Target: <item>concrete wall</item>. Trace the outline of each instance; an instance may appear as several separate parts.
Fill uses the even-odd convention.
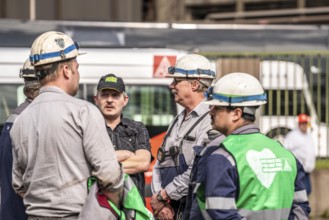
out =
[[[311,174],[312,190],[309,200],[311,205],[312,210],[311,212],[311,216],[316,217],[323,215],[325,213],[327,213],[328,218],[329,216],[329,169],[319,169],[321,170],[316,170]]]

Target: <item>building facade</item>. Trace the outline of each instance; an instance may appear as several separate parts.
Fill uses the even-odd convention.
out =
[[[12,19],[47,20],[68,20],[91,21],[138,22],[189,22],[212,23],[241,24],[327,24],[329,21],[329,0],[178,0],[92,0],[94,1],[86,0],[28,0],[24,1],[18,0],[0,0],[0,18]]]

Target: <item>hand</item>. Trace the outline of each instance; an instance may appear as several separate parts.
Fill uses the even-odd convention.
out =
[[[169,196],[167,195],[169,194],[167,194],[165,189],[163,189],[158,193],[160,193],[162,198],[167,201],[170,200]]]
[[[118,162],[122,162],[126,160],[131,156],[135,154],[134,153],[127,150],[118,150],[114,152],[116,153]]]
[[[166,204],[158,214],[157,216],[158,220],[173,220],[174,218],[175,213],[172,207],[168,204]]]
[[[105,196],[106,198],[112,202],[119,208],[120,208],[122,203],[124,189],[122,184],[122,186],[120,188],[114,191],[112,191],[102,190],[102,192]]]
[[[154,194],[151,199],[151,200],[150,204],[152,209],[155,216],[157,216],[161,210],[165,207],[166,203],[162,202],[160,202],[157,198],[157,194]]]

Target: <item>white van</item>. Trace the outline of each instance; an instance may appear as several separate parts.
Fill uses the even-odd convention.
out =
[[[328,135],[329,128],[323,123],[319,121],[309,89],[308,82],[303,67],[296,63],[287,61],[266,60],[260,62],[260,79],[268,97],[269,102],[262,108],[262,113],[259,119],[259,125],[262,132],[268,136],[282,141],[287,132],[297,127],[297,115],[301,113],[305,113],[311,116],[310,130],[316,147],[316,155],[319,157],[327,157],[329,144]]]
[[[122,77],[127,85],[127,92],[130,97],[130,101],[124,112],[126,116],[145,123],[148,126],[160,126],[162,131],[166,128],[177,112],[177,107],[168,88],[170,80],[163,77],[167,72],[168,67],[175,64],[176,60],[188,52],[163,48],[136,48],[114,49],[110,48],[106,49],[95,49],[87,48],[80,51],[88,53],[78,57],[80,76],[80,87],[77,97],[93,102],[92,96],[96,93],[96,86],[101,76],[109,73],[113,73]],[[19,71],[29,54],[29,48],[0,48],[0,124],[2,125],[11,112],[25,99],[22,91],[23,87],[23,80],[18,77]],[[153,136],[159,132],[157,128],[151,130]]]

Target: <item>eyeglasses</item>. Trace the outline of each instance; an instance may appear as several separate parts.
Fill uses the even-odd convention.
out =
[[[178,78],[174,78],[172,83],[175,85],[176,85],[183,81],[188,81],[188,79],[184,78],[182,79],[184,80],[178,80]]]

